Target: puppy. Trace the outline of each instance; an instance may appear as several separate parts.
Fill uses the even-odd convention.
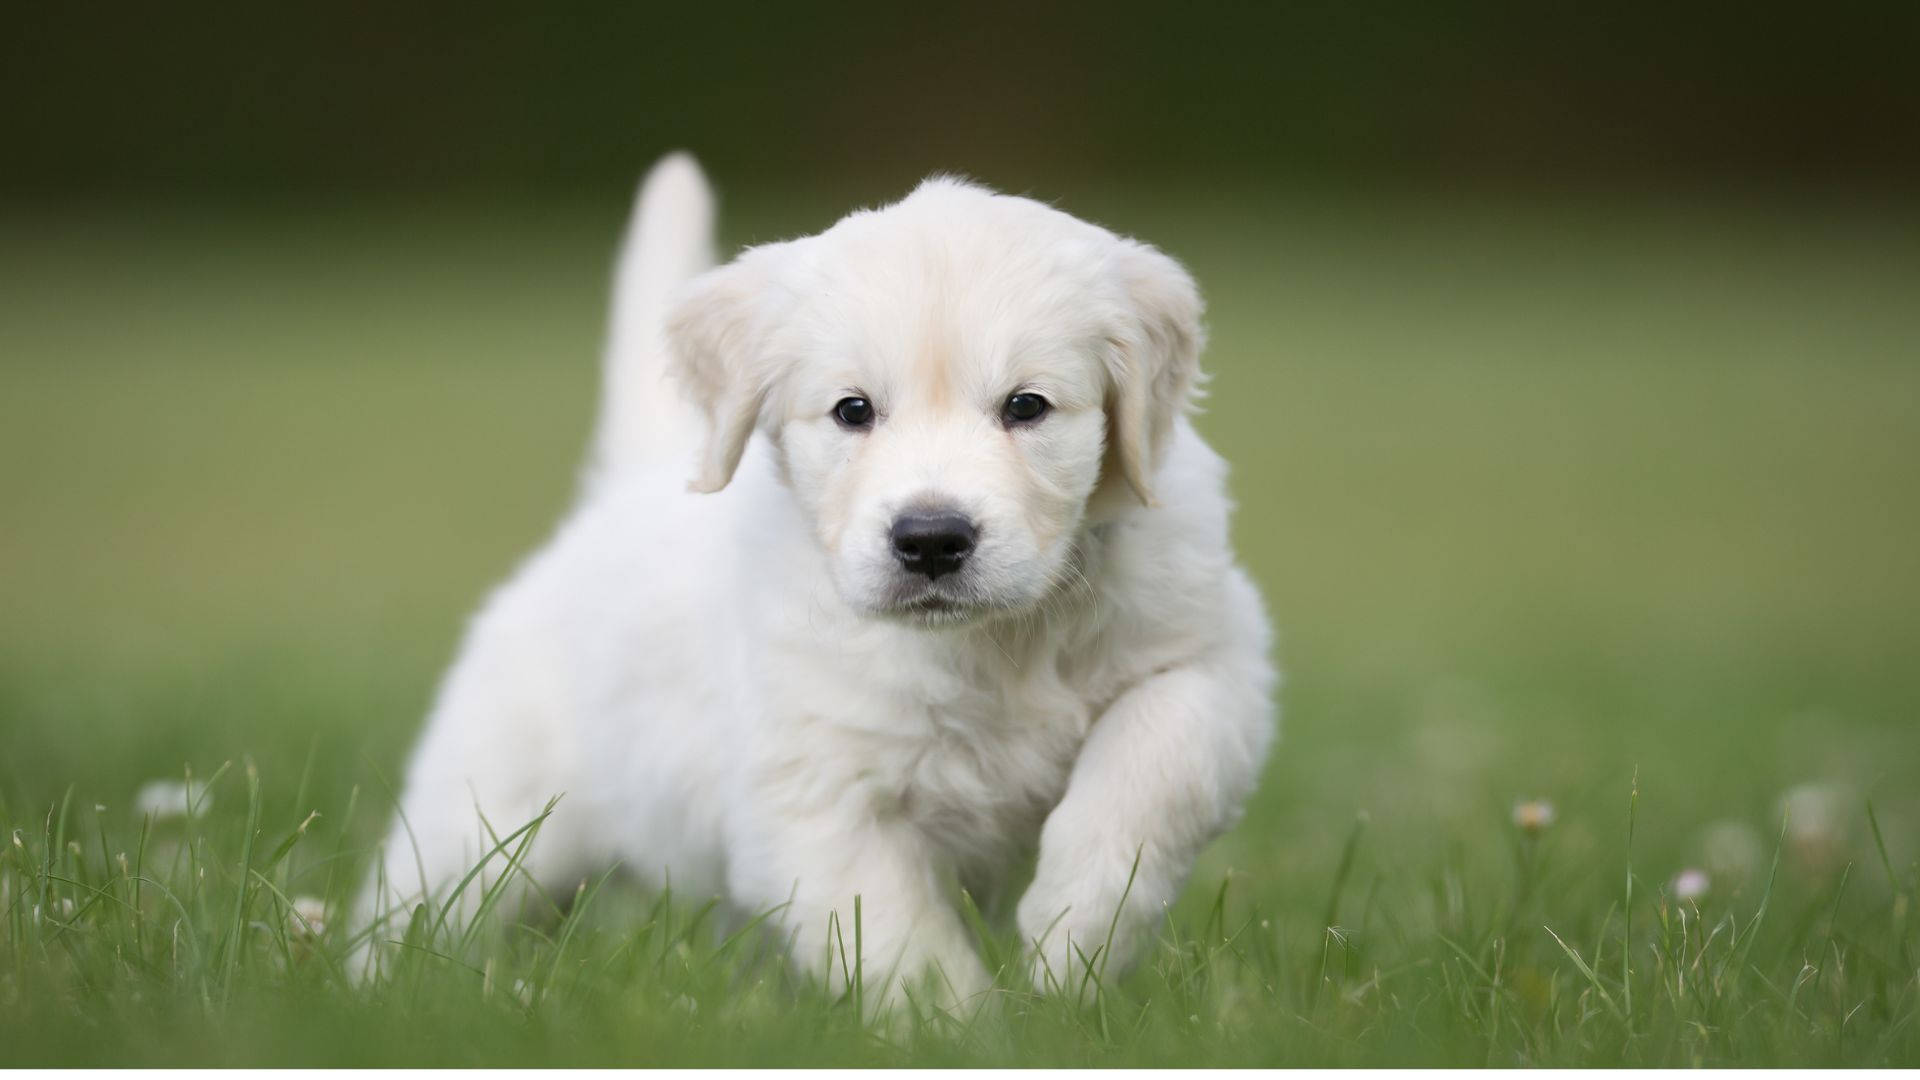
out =
[[[648,880],[784,919],[800,967],[825,974],[836,922],[846,939],[860,898],[866,983],[880,1001],[923,978],[951,1002],[991,984],[955,904],[959,887],[987,904],[1038,853],[1016,916],[1039,988],[1077,984],[1092,963],[1122,971],[1208,841],[1236,819],[1274,736],[1268,623],[1258,594],[1230,552],[1223,464],[1187,421],[1203,339],[1196,285],[1173,258],[1039,203],[936,177],[888,208],[853,213],[820,235],[753,248],[713,269],[711,191],[690,157],[670,155],[646,179],[619,266],[601,415],[579,502],[554,536],[483,606],[442,686],[409,769],[398,822],[359,907],[363,927],[432,895],[471,917],[481,889],[449,893],[480,859],[505,868],[495,842],[562,794],[522,867],[559,896],[592,868],[617,862]]]

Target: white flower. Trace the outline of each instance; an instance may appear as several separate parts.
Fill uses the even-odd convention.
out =
[[[153,780],[141,786],[134,799],[135,814],[152,818],[157,821],[186,817],[190,814],[203,815],[211,807],[212,797],[204,783],[173,780]]]
[[[1778,812],[1784,819],[1789,852],[1803,862],[1817,866],[1838,863],[1844,843],[1848,814],[1852,799],[1845,788],[1831,783],[1807,783],[1792,788],[1782,796]]]
[[[1706,871],[1696,868],[1688,868],[1678,872],[1670,884],[1670,891],[1675,898],[1682,901],[1698,900],[1709,892],[1712,882]]]
[[[1538,833],[1553,825],[1556,819],[1556,810],[1552,803],[1544,799],[1535,799],[1516,803],[1512,812],[1513,823],[1517,828],[1529,833]]]
[[[297,937],[316,937],[324,933],[326,922],[326,905],[324,899],[308,896],[297,896],[292,899],[288,917],[290,932]]]

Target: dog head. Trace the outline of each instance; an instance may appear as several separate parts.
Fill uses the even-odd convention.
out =
[[[1074,574],[1075,545],[1092,509],[1123,499],[1153,505],[1151,480],[1176,416],[1190,401],[1202,342],[1201,301],[1189,274],[1163,253],[1038,203],[948,179],[934,179],[891,207],[854,213],[817,236],[754,248],[694,281],[668,323],[673,371],[709,418],[709,437],[693,487],[710,493],[727,485],[753,431],[763,430],[828,559],[836,589],[862,613],[940,623],[1027,610]]]

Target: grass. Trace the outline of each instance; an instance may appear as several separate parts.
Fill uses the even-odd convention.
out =
[[[614,874],[527,913],[470,927],[418,912],[392,979],[354,989],[338,969],[351,940],[338,915],[389,812],[388,788],[465,614],[563,508],[590,414],[604,269],[619,211],[613,201],[503,213],[496,208],[14,209],[0,219],[0,1044],[7,1064],[1920,1064],[1916,856],[1920,856],[1920,498],[1918,216],[1886,210],[1589,201],[1531,204],[1097,194],[1069,203],[1158,240],[1187,259],[1212,297],[1214,393],[1201,426],[1234,463],[1238,544],[1276,611],[1286,675],[1283,740],[1243,823],[1209,850],[1142,966],[1042,997],[1027,993],[1003,911],[979,912],[983,953],[1010,974],[978,1010],[934,1022],[862,1023],[857,985],[800,983],[761,932],[698,897],[643,894]],[[818,227],[832,203],[746,199],[736,239]],[[209,794],[204,813],[147,821],[132,808],[142,783],[190,774]],[[1552,824],[1517,827],[1515,802],[1549,799]],[[1705,896],[1677,899],[1675,874],[1708,870]]]

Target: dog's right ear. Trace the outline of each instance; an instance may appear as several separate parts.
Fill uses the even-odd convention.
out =
[[[703,493],[717,492],[729,483],[765,406],[776,370],[769,333],[786,293],[775,276],[787,256],[788,243],[751,248],[732,262],[695,278],[667,320],[666,335],[671,354],[668,370],[708,418],[708,436],[691,489]]]

